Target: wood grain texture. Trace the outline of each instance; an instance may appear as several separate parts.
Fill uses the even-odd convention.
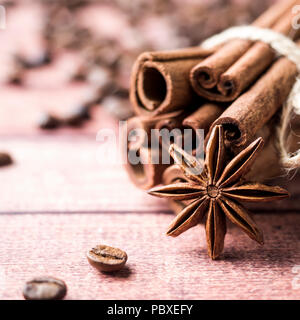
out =
[[[76,135],[48,136],[19,137],[11,138],[7,137],[1,139],[1,149],[10,152],[16,163],[11,166],[0,169],[1,182],[7,185],[1,191],[0,212],[25,212],[48,211],[72,212],[89,211],[98,212],[133,211],[150,211],[169,210],[165,203],[157,200],[138,189],[130,182],[123,166],[119,163],[110,163],[110,157],[106,159],[107,149],[113,148],[96,141],[96,136],[91,135],[85,136]]]
[[[165,228],[173,217],[167,214],[138,214],[134,213],[126,214],[0,214],[1,247],[0,245],[0,267],[1,275],[0,298],[5,299],[22,299],[21,290],[25,281],[37,275],[52,275],[65,280],[69,288],[67,299],[300,299],[299,279],[293,268],[300,265],[300,216],[296,214],[280,215],[265,214],[257,216],[257,222],[265,230],[265,245],[261,247],[250,240],[235,227],[230,226],[225,242],[225,249],[221,260],[211,261],[207,255],[204,228],[198,226],[176,239],[164,236]],[[128,253],[128,261],[125,269],[113,275],[102,274],[92,268],[85,257],[85,251],[99,242],[122,248]]]

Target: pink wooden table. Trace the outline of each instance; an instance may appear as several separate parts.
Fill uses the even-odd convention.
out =
[[[117,164],[100,164],[98,157],[105,147],[95,140],[97,130],[106,127],[115,127],[115,123],[103,109],[98,109],[89,125],[79,130],[63,130],[51,133],[42,133],[35,128],[35,121],[39,110],[67,108],[79,100],[85,89],[83,84],[62,89],[56,88],[47,91],[40,87],[26,90],[21,88],[1,88],[0,103],[0,150],[7,150],[15,159],[15,165],[0,169],[1,192],[0,199],[0,299],[22,299],[21,290],[25,281],[40,275],[52,275],[65,280],[69,288],[67,299],[300,299],[300,212],[273,211],[258,213],[255,217],[265,234],[265,245],[261,247],[250,240],[236,228],[230,225],[226,239],[224,253],[219,261],[211,261],[206,254],[205,234],[201,225],[175,239],[166,237],[164,233],[173,216],[164,201],[149,196],[132,185],[122,167]],[[85,257],[85,251],[99,242],[119,247],[127,251],[129,258],[126,268],[114,275],[101,274],[90,266]]]

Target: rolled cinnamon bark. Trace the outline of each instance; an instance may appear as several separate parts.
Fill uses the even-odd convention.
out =
[[[181,143],[182,146],[183,130],[183,125],[182,123],[185,118],[189,113],[188,113],[183,110],[178,111],[180,112],[175,112],[167,114],[166,114],[157,121],[155,125],[156,133],[158,139],[163,151],[168,152],[171,143]],[[174,136],[168,135],[164,136],[164,132],[163,131],[165,128],[170,134],[174,132]],[[193,108],[189,109],[193,110]]]
[[[196,46],[195,48],[190,48],[171,51],[159,52],[146,52],[140,55],[133,68],[131,79],[131,83],[130,98],[135,110],[136,114],[140,115],[153,116],[178,110],[190,105],[195,95],[191,87],[189,80],[189,74],[191,69],[202,60],[210,55],[215,50],[205,50]]]
[[[205,103],[190,115],[183,120],[182,124],[184,129],[192,129],[193,133],[192,135],[194,139],[199,142],[200,140],[199,134],[197,132],[198,129],[204,129],[204,137],[206,136],[212,123],[221,115],[224,110],[224,106],[219,104],[209,103]],[[197,151],[197,147],[202,147],[194,143],[192,152],[194,155]]]
[[[286,100],[295,82],[298,73],[296,65],[286,58],[282,57],[276,61],[260,79],[245,93],[235,100],[213,124],[210,130],[216,125],[223,125],[225,134],[225,142],[227,146],[233,149],[243,147],[249,143],[260,129],[266,124]]]
[[[231,101],[238,97],[249,85],[253,83],[258,76],[269,66],[270,66],[275,57],[275,52],[270,47],[270,46],[264,43],[258,42],[251,47],[239,60],[224,73],[220,76],[220,80],[217,87],[218,87],[219,95],[226,98],[227,101]],[[291,28],[292,12],[288,12],[280,22],[274,26],[273,30],[281,33],[287,35],[289,34],[291,30],[296,30],[290,35],[293,39],[297,38],[299,34],[299,30],[292,29]]]
[[[130,178],[135,185],[139,188],[146,190],[153,187],[158,184],[162,183],[162,175],[164,171],[170,164],[162,164],[161,157],[162,152],[160,148],[157,149],[151,148],[150,141],[150,131],[154,126],[153,122],[149,121],[144,121],[137,117],[136,117],[129,120],[127,126],[127,150],[125,162],[125,167],[128,173]],[[146,135],[138,133],[137,134],[139,138],[137,141],[131,142],[129,136],[134,135],[134,131],[138,129],[143,129]],[[138,157],[143,161],[138,163],[133,163],[132,159]],[[156,156],[160,159],[158,164],[154,164],[153,160]],[[148,142],[149,143],[145,143],[145,136],[149,137]]]
[[[258,42],[253,45],[253,41],[243,40],[232,40],[226,44],[214,54],[201,62],[192,69],[190,76],[192,85],[194,89],[199,95],[214,101],[232,101],[240,95],[242,91],[251,85],[256,78],[271,64],[275,56],[275,52],[266,44]],[[299,30],[293,33],[292,22],[293,14],[291,9],[298,1],[282,1],[272,7],[253,23],[254,26],[265,28],[271,28],[275,31],[289,36],[295,40],[299,34]]]

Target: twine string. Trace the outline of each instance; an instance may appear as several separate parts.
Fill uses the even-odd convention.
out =
[[[283,56],[287,58],[295,64],[299,73],[300,73],[300,48],[288,37],[275,31],[254,26],[236,26],[228,29],[220,33],[209,38],[199,45],[204,48],[209,49],[233,39],[242,39],[254,41],[260,41],[269,45],[279,56]],[[281,121],[277,129],[278,147],[280,152],[280,156],[282,164],[286,169],[295,169],[300,167],[300,149],[293,153],[289,153],[286,147],[286,139],[288,135],[288,131],[290,128],[290,123],[293,113],[300,116],[300,76],[296,76],[295,83],[285,103],[284,103],[281,117]]]

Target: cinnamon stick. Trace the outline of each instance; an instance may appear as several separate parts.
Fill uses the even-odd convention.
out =
[[[174,111],[190,105],[195,95],[191,87],[189,80],[189,74],[191,69],[202,60],[211,54],[214,50],[205,50],[196,46],[195,48],[190,48],[178,50],[161,52],[145,52],[139,56],[133,68],[131,79],[131,83],[130,98],[137,115],[153,116]]]
[[[193,88],[199,95],[214,101],[232,101],[240,95],[242,91],[248,87],[273,61],[276,53],[266,44],[258,42],[253,45],[253,41],[243,40],[233,40],[226,44],[214,54],[201,62],[192,69],[190,77]],[[264,28],[272,28],[273,30],[289,36],[295,40],[300,32],[291,32],[293,15],[291,9],[298,1],[282,1],[273,6],[254,22],[253,25]]]
[[[134,130],[139,129],[143,129],[149,139],[148,144],[146,144],[142,134],[140,139],[137,141],[127,143],[127,148],[126,159],[125,167],[132,182],[139,188],[146,190],[162,182],[162,175],[164,171],[170,164],[162,164],[161,157],[161,149],[152,149],[150,143],[150,130],[154,127],[152,122],[147,122],[137,117],[130,119],[127,124],[127,142],[129,135],[134,134]],[[133,157],[139,157],[142,161],[142,163],[138,163],[136,164],[131,161]],[[158,155],[159,159],[159,164],[155,164],[151,161]]]
[[[238,97],[263,71],[274,61],[275,53],[268,44],[257,42],[233,65],[225,72],[220,76],[220,80],[217,87],[220,95],[226,98],[227,101],[231,101]],[[286,14],[282,20],[273,27],[273,30],[288,36],[291,30],[292,10]],[[290,34],[292,39],[296,39],[300,33],[296,29],[294,33]]]
[[[278,147],[276,131],[278,118],[277,120],[276,117],[272,119],[257,132],[253,140],[259,137],[262,137],[264,141],[264,145],[257,157],[256,160],[251,168],[244,178],[249,181],[258,182],[262,183],[266,181],[280,177],[283,173],[283,168],[281,164],[280,159],[278,156]]]
[[[233,149],[242,147],[248,144],[253,138],[260,128],[266,124],[286,100],[295,82],[296,77],[298,73],[296,65],[286,58],[282,57],[276,61],[260,79],[245,93],[235,100],[213,124],[210,130],[216,125],[223,125],[225,133],[225,142],[227,146]]]
[[[183,110],[181,113],[175,112],[164,115],[165,117],[157,121],[155,125],[156,133],[163,150],[168,151],[171,143],[176,143],[186,148],[190,147],[183,144],[188,142],[192,148],[190,151],[195,155],[197,148],[201,148],[200,142],[202,138],[199,134],[197,130],[202,128],[204,131],[204,136],[207,134],[212,123],[221,115],[224,110],[224,106],[211,103],[206,103],[201,105],[197,108],[193,107],[189,107],[187,112]],[[165,137],[163,130],[167,129],[167,134]],[[191,113],[190,110],[196,110]],[[174,136],[170,134],[172,132]]]
[[[182,141],[178,140],[183,138],[183,125],[182,123],[188,113],[183,110],[179,111],[181,112],[175,112],[167,114],[162,118],[157,121],[155,125],[156,133],[163,150],[168,152],[170,145],[171,144],[177,141],[177,143],[181,143],[182,146]],[[163,131],[165,128],[169,134],[170,132],[170,136],[164,136],[164,132]],[[174,133],[174,136],[171,135],[171,133]],[[176,130],[175,132],[172,130]]]
[[[206,136],[212,123],[221,115],[224,110],[224,106],[212,103],[205,103],[190,115],[183,120],[182,124],[183,128],[190,129],[194,132],[192,135],[196,141],[200,141],[199,138],[200,138],[197,131],[199,129],[204,129],[204,136]],[[197,151],[197,147],[201,146],[194,145],[192,152],[194,155]]]

